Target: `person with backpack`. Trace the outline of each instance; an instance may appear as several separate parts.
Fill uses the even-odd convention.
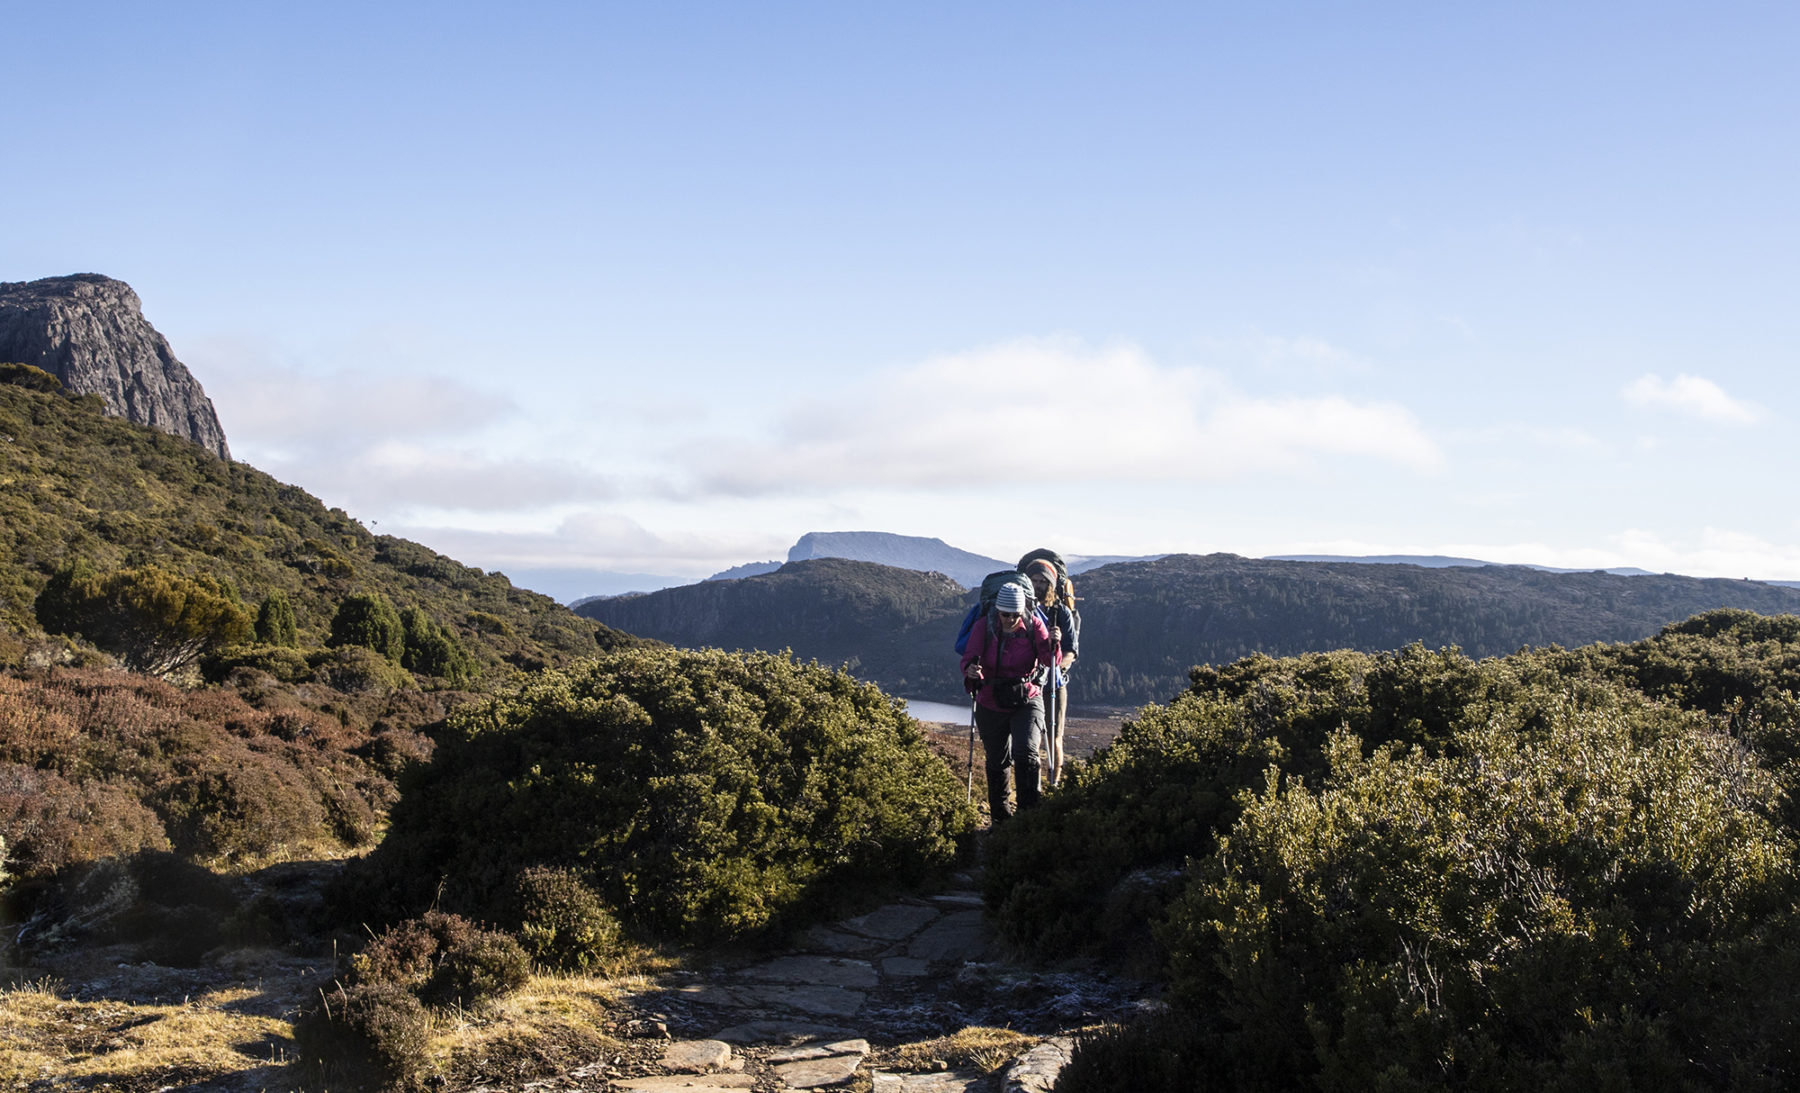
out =
[[[994,824],[1002,823],[1017,811],[1008,799],[1007,768],[1013,769],[1017,793],[1017,810],[1036,806],[1040,795],[1040,740],[1044,731],[1045,703],[1039,681],[1058,660],[1058,649],[1043,619],[1036,612],[1022,579],[999,586],[990,610],[973,621],[961,660],[965,685],[975,697],[975,721],[983,746],[990,812]]]
[[[1068,707],[1068,676],[1079,653],[1079,617],[1074,613],[1072,585],[1067,576],[1058,569],[1056,555],[1046,552],[1041,556],[1028,558],[1019,568],[1032,580],[1037,601],[1051,628],[1051,634],[1059,649],[1058,659],[1053,668],[1052,686],[1046,700],[1046,756],[1048,763],[1048,787],[1054,789],[1059,783],[1064,760],[1063,739]]]

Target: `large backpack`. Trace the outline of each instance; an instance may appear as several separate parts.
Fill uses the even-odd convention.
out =
[[[971,628],[977,618],[988,616],[993,610],[997,596],[1001,588],[1008,584],[1018,585],[1025,595],[1027,610],[1042,617],[1031,581],[1021,572],[1014,570],[994,572],[983,579],[978,602],[970,608],[962,621],[954,646],[958,654],[965,653]]]
[[[1057,576],[1057,596],[1062,605],[1068,608],[1074,628],[1073,643],[1078,646],[1081,622],[1073,587],[1065,560],[1056,552],[1048,548],[1039,548],[1029,552],[1019,560],[1018,570],[1023,573],[1031,563],[1040,559],[1047,560],[1054,566]]]

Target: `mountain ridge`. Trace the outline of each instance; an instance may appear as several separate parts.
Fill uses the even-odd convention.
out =
[[[1130,704],[1166,700],[1185,686],[1189,668],[1260,654],[1282,656],[1347,648],[1379,653],[1419,641],[1429,647],[1455,646],[1474,657],[1508,654],[1522,647],[1638,640],[1708,609],[1739,608],[1766,614],[1800,614],[1800,589],[1749,581],[1585,572],[1557,573],[1521,566],[1449,567],[1343,562],[1290,562],[1212,553],[1106,565],[1083,574],[1076,587],[1083,619],[1082,648],[1071,693],[1077,703]],[[958,619],[975,594],[919,574],[866,562],[814,559],[767,574],[584,604],[577,613],[646,638],[690,646],[783,648],[851,667],[855,673],[907,697],[952,701],[961,693],[951,646]],[[804,614],[832,619],[829,631],[786,629],[783,624]],[[750,602],[757,604],[753,625],[741,614]]]

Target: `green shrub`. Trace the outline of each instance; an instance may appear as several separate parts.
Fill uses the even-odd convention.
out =
[[[416,607],[408,607],[400,613],[404,636],[403,667],[415,673],[442,679],[454,685],[466,682],[477,674],[476,667],[453,632],[438,625],[422,610]]]
[[[293,607],[287,596],[280,589],[269,591],[260,607],[256,618],[254,630],[257,641],[266,645],[293,647],[298,645],[297,621]]]
[[[534,959],[550,968],[565,971],[608,971],[620,955],[620,930],[618,922],[592,890],[572,870],[534,866],[521,872],[516,883],[520,940]]]
[[[331,623],[327,646],[334,648],[350,646],[371,649],[397,664],[401,662],[405,649],[405,632],[399,615],[387,598],[379,593],[357,593],[346,597],[339,606]]]
[[[151,564],[101,575],[80,559],[63,566],[49,581],[35,603],[38,622],[52,633],[79,634],[103,649],[118,655],[129,669],[161,677],[189,667],[214,648],[246,640],[251,635],[251,621],[229,587],[209,576],[182,577]]]
[[[59,393],[64,389],[61,382],[56,376],[41,368],[23,363],[7,362],[0,364],[0,384],[19,386],[29,390],[47,393]]]
[[[1354,736],[1339,733],[1329,744],[1330,772],[1319,789],[1271,775],[1169,918],[1173,998],[1187,1012],[1216,1014],[1230,1028],[1230,1064],[1251,1085],[1345,1088],[1573,1088],[1621,1083],[1628,1088],[1722,1088],[1759,1073],[1752,1087],[1779,1088],[1795,1076],[1784,1037],[1761,1041],[1800,1020],[1800,981],[1756,973],[1757,964],[1790,969],[1797,959],[1769,943],[1790,934],[1796,886],[1792,839],[1769,818],[1778,789],[1744,752],[1690,716],[1622,700],[1609,707],[1566,700],[1544,725],[1531,716],[1463,730],[1439,758],[1386,746],[1367,756]]]
[[[207,660],[204,667],[204,676],[211,682],[218,682],[228,678],[236,669],[245,668],[265,673],[283,683],[302,683],[312,678],[313,668],[306,655],[299,650],[285,645],[245,644],[223,648]]]
[[[384,692],[410,688],[415,684],[412,678],[404,669],[375,650],[355,645],[316,651],[306,657],[313,677],[338,690],[351,693]]]
[[[324,1089],[421,1089],[433,1070],[429,1049],[431,1025],[429,1012],[413,994],[395,985],[380,983],[337,988],[323,995],[319,1006],[304,1013],[294,1024],[296,1048],[304,1065]]]
[[[663,936],[722,939],[809,921],[896,885],[914,883],[951,864],[974,823],[963,789],[895,701],[841,673],[776,655],[636,649],[612,653],[577,669],[545,672],[498,696],[457,709],[447,723],[432,760],[405,789],[384,842],[350,880],[359,900],[377,900],[392,913],[430,904],[442,878],[444,906],[491,919],[500,917],[521,862],[572,869],[624,920]]]

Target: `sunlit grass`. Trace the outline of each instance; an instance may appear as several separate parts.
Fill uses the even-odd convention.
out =
[[[191,1080],[199,1071],[217,1077],[255,1068],[286,1065],[291,1055],[291,1031],[287,1021],[236,1011],[233,1007],[259,992],[242,986],[211,992],[180,1003],[137,1004],[105,999],[78,1000],[63,998],[56,983],[40,981],[0,990],[0,1087],[19,1088],[44,1078],[99,1079],[120,1083],[178,1072]]]

